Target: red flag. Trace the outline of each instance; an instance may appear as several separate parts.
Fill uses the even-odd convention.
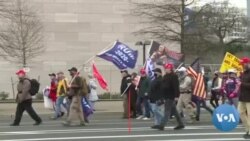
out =
[[[99,84],[101,87],[102,88],[105,90],[108,90],[108,86],[106,81],[103,77],[99,72],[98,69],[97,69],[95,64],[93,62],[92,67],[93,71],[93,75],[97,80]]]

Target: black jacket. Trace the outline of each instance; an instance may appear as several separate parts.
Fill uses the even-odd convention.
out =
[[[120,91],[121,94],[125,91],[128,85],[128,83],[131,83],[131,77],[132,76],[128,75],[124,77],[123,77],[121,82]],[[127,94],[128,90],[124,93]]]
[[[151,83],[150,89],[149,92],[149,98],[151,103],[155,103],[156,101],[161,99],[163,98],[162,95],[161,90],[162,76],[158,76],[160,77],[156,77]]]
[[[178,97],[179,97],[180,91],[179,86],[179,82],[178,77],[175,73],[172,73],[164,75],[161,86],[162,88],[162,94],[164,99],[169,99],[173,100]]]
[[[250,102],[250,70],[248,70],[244,72],[241,77],[241,83],[240,90],[239,101],[244,102]]]

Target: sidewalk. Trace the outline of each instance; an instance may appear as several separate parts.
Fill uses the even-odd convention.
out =
[[[98,102],[97,102],[95,107],[97,113],[100,112],[122,112],[122,101],[100,101]],[[16,108],[17,103],[1,103],[0,106],[0,116],[3,115],[14,115]],[[35,110],[39,112],[39,114],[51,114],[51,110],[47,109],[44,108],[44,103],[33,103],[33,106]]]

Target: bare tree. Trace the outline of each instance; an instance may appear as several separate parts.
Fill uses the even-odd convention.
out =
[[[182,50],[184,45],[185,31],[184,29],[186,21],[190,19],[185,19],[185,8],[192,4],[193,0],[189,1],[185,0],[157,0],[159,1],[155,1],[149,2],[150,1],[140,2],[134,3],[135,5],[133,12],[136,16],[140,17],[143,19],[141,23],[145,26],[140,30],[135,32],[135,34],[140,35],[148,35],[155,39],[156,39],[163,42],[168,41],[180,42],[181,50]]]
[[[26,67],[29,61],[44,51],[43,32],[43,26],[36,12],[29,4],[27,0],[13,0],[5,2],[5,7],[1,13],[2,19],[0,20],[4,21],[2,28],[0,32],[0,48],[2,52],[2,56],[7,60],[22,64],[23,67]]]
[[[138,2],[134,4],[135,6],[134,10],[135,15],[142,19],[141,23],[144,27],[142,29],[135,32],[138,35],[148,35],[153,38],[163,42],[168,41],[172,41],[179,42],[181,47],[181,52],[186,53],[186,51],[196,54],[201,55],[206,54],[210,50],[216,50],[218,53],[218,46],[221,54],[225,51],[226,46],[237,42],[245,42],[245,40],[240,38],[227,41],[224,39],[231,33],[237,29],[235,28],[241,28],[238,23],[243,19],[241,11],[237,8],[231,6],[226,0],[225,2],[209,3],[205,6],[195,7],[191,6],[195,2],[192,0],[151,0],[153,1]],[[190,15],[189,11],[192,11],[192,14]],[[190,25],[193,26],[190,31]]]
[[[247,29],[246,16],[244,16],[242,11],[238,8],[231,5],[230,5],[228,1],[225,1],[221,2],[215,2],[209,3],[204,6],[199,8],[200,13],[199,18],[196,18],[197,28],[199,28],[200,32],[204,32],[207,34],[203,34],[204,39],[208,41],[212,42],[218,45],[220,50],[222,50],[224,54],[225,52],[227,47],[230,46],[235,43],[246,43],[247,34],[246,29]],[[231,37],[234,33],[239,35],[236,37],[227,39],[227,37]]]

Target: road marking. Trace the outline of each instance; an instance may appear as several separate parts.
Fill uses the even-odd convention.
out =
[[[234,141],[239,140],[244,140],[244,138],[233,138],[229,137],[231,138],[223,138],[213,139],[215,138],[207,139],[185,139],[185,141]],[[175,139],[177,140],[171,139],[173,140],[144,140],[147,141],[184,141],[183,139]]]
[[[75,137],[69,137],[51,138],[38,138],[22,139],[18,139],[2,140],[3,141],[39,141],[37,140],[41,141],[56,140],[72,140],[89,139],[106,139],[129,138],[137,138],[154,137],[178,137],[193,136],[197,136],[197,134],[200,138],[202,136],[206,136],[213,135],[211,136],[228,135],[240,135],[244,134],[242,132],[224,133],[218,133],[215,132],[211,133],[198,133],[200,134],[194,133],[190,133],[172,134],[158,134],[140,135],[126,135],[108,136],[93,136]],[[236,138],[241,140],[244,138]],[[215,140],[213,139],[206,139],[209,140]],[[176,140],[172,140],[172,141],[176,141]],[[180,140],[179,141],[183,141],[184,140]],[[190,140],[191,141],[194,139]],[[198,140],[197,138],[196,140]]]
[[[69,127],[69,129],[59,130],[39,130],[33,131],[35,130],[29,131],[30,130],[22,131],[16,131],[4,132],[0,132],[0,136],[17,135],[26,135],[43,134],[55,134],[74,133],[83,133],[100,132],[123,132],[129,130],[126,128],[90,128],[83,128],[85,129],[73,128]],[[188,126],[183,130],[201,130],[214,129],[215,131],[215,127],[213,126]],[[156,131],[148,127],[134,127],[133,129],[132,127],[132,132],[137,131]],[[167,126],[169,127],[165,127],[165,129],[170,129],[170,130],[174,128],[173,126]],[[236,129],[241,129],[244,127],[240,126]]]

